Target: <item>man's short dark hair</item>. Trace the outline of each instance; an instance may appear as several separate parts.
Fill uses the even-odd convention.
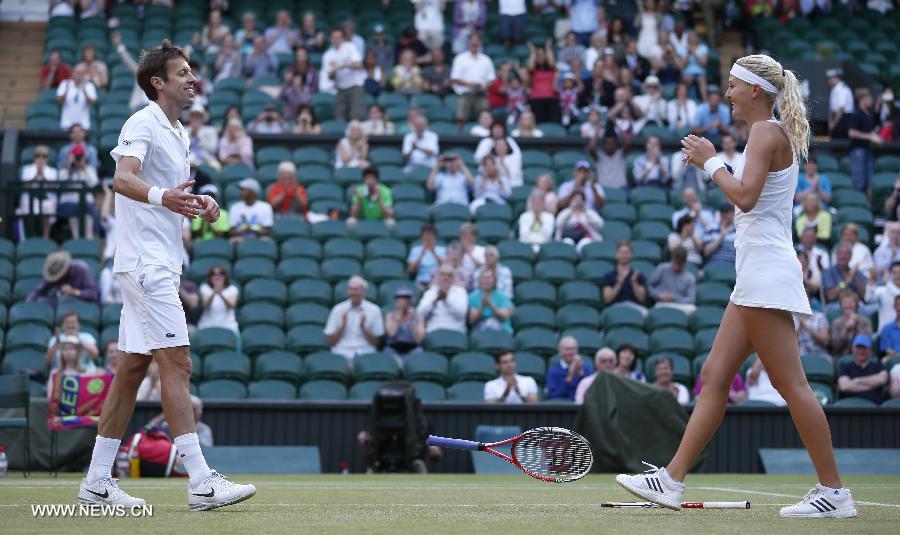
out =
[[[75,318],[80,320],[80,317],[78,313],[74,311],[70,311],[64,314],[63,314],[61,318],[60,319],[60,324],[61,324],[67,319],[72,316],[76,317]]]
[[[890,270],[892,271],[894,267],[900,266],[900,261],[894,261],[890,266]]]
[[[374,166],[369,166],[364,169],[362,173],[363,179],[368,176],[374,176],[376,180],[380,180],[380,176],[378,168]]]
[[[167,65],[169,60],[180,57],[189,62],[189,57],[184,50],[165,39],[160,46],[144,51],[141,57],[136,73],[136,78],[139,86],[144,92],[148,99],[152,101],[156,101],[158,97],[158,93],[150,80],[154,77],[158,77],[167,82]]]
[[[434,225],[430,223],[427,223],[423,224],[420,230],[420,235],[429,232],[433,234],[436,234],[436,229]]]
[[[688,213],[681,216],[678,220],[676,226],[676,231],[680,234],[683,228],[690,223],[694,222],[694,217]]]
[[[515,360],[515,356],[513,351],[509,350],[501,350],[503,351],[499,351],[494,355],[495,361],[498,365],[499,364],[502,358],[506,355],[512,355]]]
[[[681,263],[685,263],[687,259],[688,254],[686,249],[683,246],[679,245],[672,250],[671,255],[671,260]]]
[[[656,360],[654,364],[654,368],[660,364],[663,363],[667,363],[671,367],[669,368],[674,368],[673,362],[672,358],[666,355],[661,357]]]

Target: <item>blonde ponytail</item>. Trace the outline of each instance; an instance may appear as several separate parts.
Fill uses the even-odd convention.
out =
[[[792,71],[784,69],[781,64],[769,56],[759,54],[742,57],[736,63],[761,77],[772,84],[780,92],[778,101],[780,116],[789,139],[799,159],[804,160],[808,157],[809,149],[809,125],[806,108],[803,98],[800,82]],[[771,95],[772,103],[775,104],[775,95]]]

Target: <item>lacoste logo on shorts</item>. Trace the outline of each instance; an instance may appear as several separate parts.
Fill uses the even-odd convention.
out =
[[[123,140],[122,143],[122,145],[126,146],[130,146],[131,142],[132,141],[127,140]]]
[[[174,338],[177,336],[173,333],[166,333],[166,338]]]

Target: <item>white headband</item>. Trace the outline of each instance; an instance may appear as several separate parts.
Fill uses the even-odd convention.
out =
[[[730,70],[730,74],[741,80],[754,85],[758,85],[767,92],[778,95],[778,91],[773,84],[745,68],[735,63]]]

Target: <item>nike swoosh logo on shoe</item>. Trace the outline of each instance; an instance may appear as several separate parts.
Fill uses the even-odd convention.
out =
[[[194,496],[203,497],[213,497],[215,493],[214,489],[210,489],[210,490],[207,494],[203,494],[193,493]]]
[[[106,499],[109,497],[109,493],[106,489],[103,494],[92,491],[88,489],[84,489],[86,490],[92,494],[93,494],[101,498]]]

